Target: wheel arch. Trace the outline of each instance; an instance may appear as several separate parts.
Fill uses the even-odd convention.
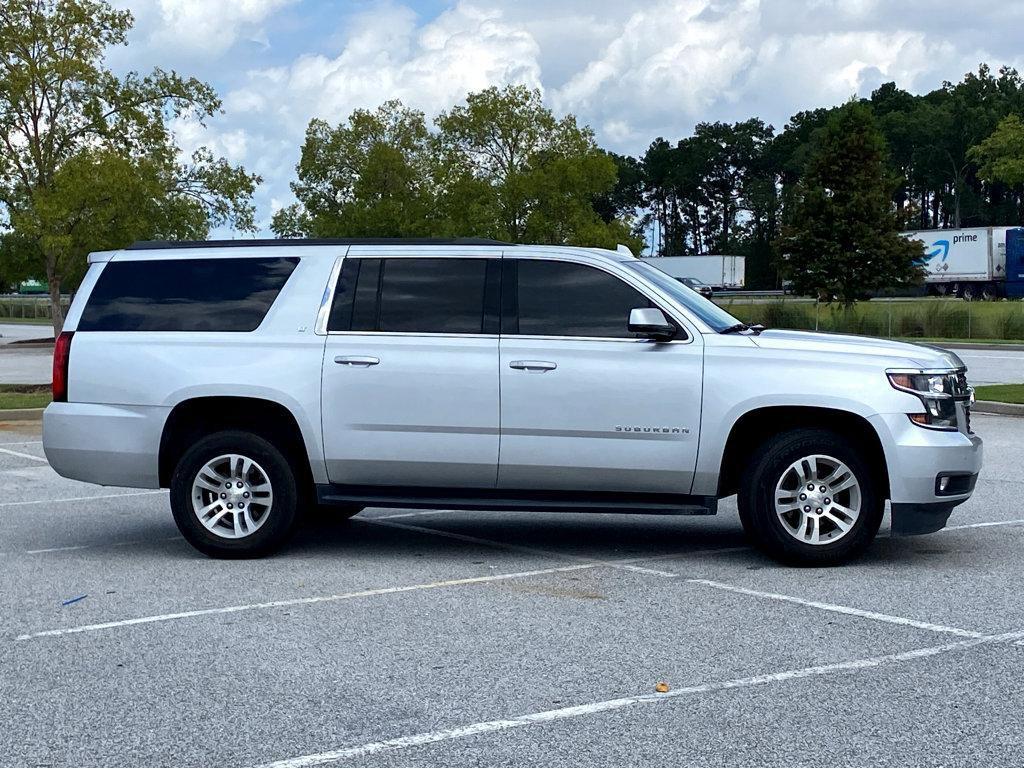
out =
[[[743,413],[733,424],[726,442],[719,473],[718,496],[725,497],[737,492],[743,468],[747,466],[752,455],[765,440],[785,429],[815,428],[833,430],[840,434],[850,436],[854,443],[866,453],[868,462],[881,486],[883,498],[889,498],[889,475],[882,442],[873,425],[864,417],[854,412],[819,406],[764,406]]]
[[[174,468],[189,446],[201,437],[223,430],[236,429],[253,433],[275,444],[287,458],[295,470],[299,484],[311,490],[314,478],[305,440],[295,415],[283,404],[269,399],[244,396],[211,396],[192,397],[180,402],[172,408],[165,421],[160,440],[158,467],[160,487],[169,487]]]

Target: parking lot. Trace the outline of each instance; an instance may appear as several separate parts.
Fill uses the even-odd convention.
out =
[[[164,493],[97,487],[61,479],[45,465],[37,423],[0,424],[0,764],[7,765],[542,765],[1019,765],[1024,763],[1024,609],[1023,420],[977,415],[974,425],[987,441],[986,465],[974,499],[956,510],[947,531],[921,538],[880,538],[865,558],[849,567],[827,570],[785,569],[745,547],[732,499],[713,517],[368,511],[350,522],[312,521],[282,555],[262,561],[218,562],[197,554],[178,536]]]

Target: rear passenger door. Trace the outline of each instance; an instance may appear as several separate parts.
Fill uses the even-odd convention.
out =
[[[329,318],[322,379],[322,423],[327,471],[331,483],[349,485],[489,488],[495,487],[499,436],[498,327],[501,257],[429,257],[416,256],[348,257],[343,260]]]
[[[658,305],[635,285],[601,267],[564,260],[505,257],[504,266],[500,376],[502,425],[499,476],[499,488],[542,490],[689,493],[696,464],[702,391],[703,349],[698,336],[680,331],[679,339],[662,344],[639,338],[628,331],[630,309]]]

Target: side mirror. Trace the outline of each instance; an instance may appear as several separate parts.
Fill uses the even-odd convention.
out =
[[[636,333],[660,341],[667,341],[675,337],[677,329],[668,319],[660,309],[654,308],[633,308],[630,313],[628,329],[631,333]]]

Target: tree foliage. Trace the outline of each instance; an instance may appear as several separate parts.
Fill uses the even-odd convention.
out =
[[[571,115],[559,119],[543,105],[539,93],[516,85],[469,94],[465,102],[439,115],[431,132],[422,114],[391,100],[375,111],[357,110],[336,128],[320,120],[310,121],[292,189],[298,202],[276,213],[272,226],[277,235],[390,236],[429,235],[490,237],[509,241],[614,247],[618,242],[642,246],[630,228],[629,214],[621,209],[610,214],[607,204],[616,189],[618,177],[616,159],[597,148],[591,129],[579,126]]]
[[[183,163],[168,121],[179,116],[202,120],[218,111],[221,103],[211,88],[202,82],[158,69],[147,75],[131,72],[120,78],[104,67],[103,56],[107,47],[124,44],[133,19],[128,11],[116,10],[102,0],[7,0],[0,10],[0,208],[2,225],[33,272],[44,273],[50,285],[55,331],[62,326],[59,297],[62,286],[82,272],[86,252],[97,248],[122,246],[139,237],[204,237],[212,225],[231,224],[242,229],[254,229],[251,195],[259,179],[201,149]]]
[[[1013,114],[1003,119],[990,136],[969,150],[969,157],[978,164],[978,176],[986,182],[997,183],[1012,186],[1024,184],[1024,122],[1019,115]]]
[[[420,236],[428,234],[434,199],[431,184],[429,133],[422,112],[405,108],[397,101],[388,101],[375,111],[355,110],[345,124],[334,127],[316,118],[308,125],[297,172],[298,179],[290,185],[298,202],[277,212],[273,219],[272,228],[281,236],[343,237]]]
[[[755,119],[733,123],[698,124],[692,135],[673,142],[659,136],[636,162],[640,178],[627,186],[642,213],[641,224],[652,231],[658,254],[734,253],[747,256],[747,286],[759,288],[779,287],[780,233],[827,125],[845,107],[813,109],[795,114],[779,132]],[[1005,67],[995,72],[983,65],[957,83],[945,83],[928,94],[914,95],[888,82],[857,103],[869,110],[885,141],[883,163],[892,180],[891,203],[901,229],[1020,224],[1024,216],[1024,179],[1015,170],[1023,166],[1020,122],[1024,114],[1024,82],[1015,70]],[[620,161],[620,171],[632,167]]]
[[[830,302],[833,297],[848,305],[870,292],[913,282],[921,277],[922,243],[899,236],[899,220],[891,199],[900,181],[886,165],[886,146],[869,106],[852,103],[833,113],[816,137],[803,174],[797,185],[780,242],[783,270],[797,292],[816,295]]]

